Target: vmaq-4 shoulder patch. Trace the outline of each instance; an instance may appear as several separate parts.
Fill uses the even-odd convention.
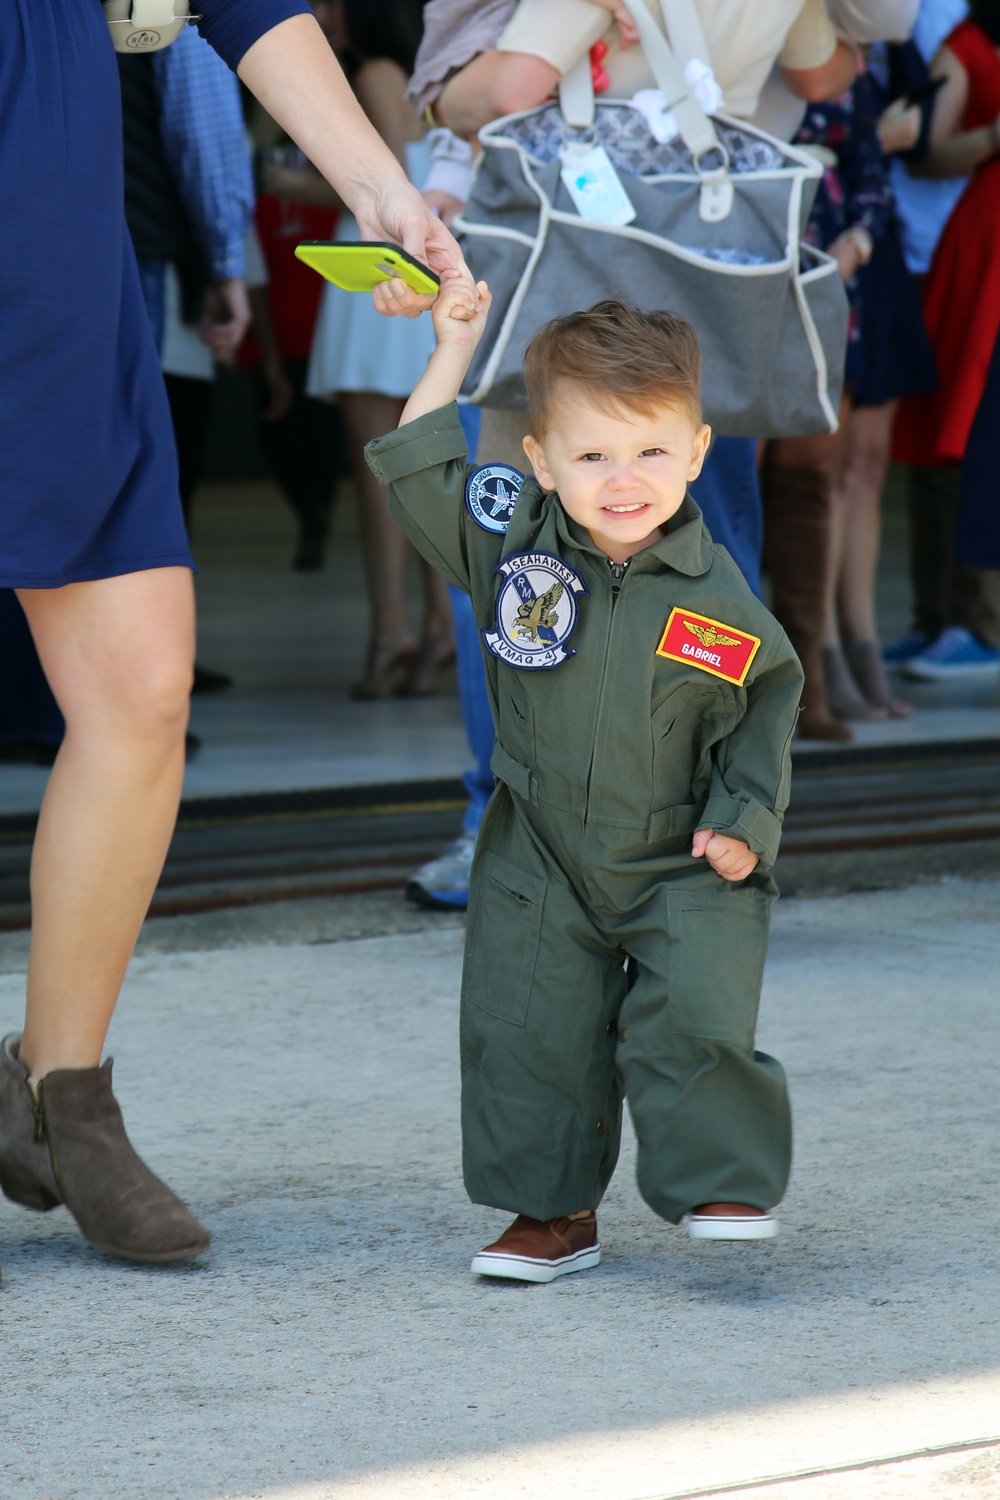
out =
[[[578,623],[578,596],[589,594],[582,577],[558,556],[541,552],[514,554],[504,559],[494,571],[503,578],[496,601],[496,630],[482,630],[483,640],[489,651],[508,665],[524,670],[551,670],[575,653],[565,645]]]

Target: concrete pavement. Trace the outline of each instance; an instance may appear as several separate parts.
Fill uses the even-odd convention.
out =
[[[472,1280],[467,1259],[505,1220],[465,1201],[459,1170],[456,1005],[462,932],[445,929],[340,942],[282,943],[277,925],[220,950],[148,953],[136,959],[112,1034],[117,1087],[135,1143],[208,1222],[216,1238],[209,1257],[188,1267],[148,1269],[115,1263],[86,1247],[63,1211],[44,1217],[0,1207],[0,1495],[16,1500],[466,1500],[649,1500],[788,1476],[746,1493],[777,1500],[991,1500],[1000,1494],[1000,1150],[1000,1092],[996,1080],[1000,884],[954,883],[778,905],[760,1039],[787,1064],[797,1116],[797,1160],[779,1241],[759,1246],[696,1245],[654,1218],[634,1191],[629,1147],[600,1216],[605,1258],[599,1270],[538,1288]],[[0,1014],[16,1025],[22,976],[0,978]],[[792,1478],[852,1463],[864,1469]]]

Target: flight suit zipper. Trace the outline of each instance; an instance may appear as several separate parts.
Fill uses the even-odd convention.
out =
[[[614,623],[615,607],[622,590],[625,578],[631,559],[618,563],[608,558],[607,563],[611,577],[611,606],[599,692],[593,742],[594,746],[587,781],[587,811],[588,817],[595,765],[601,741],[601,727],[606,685]]]

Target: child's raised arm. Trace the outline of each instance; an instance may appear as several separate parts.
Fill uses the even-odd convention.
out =
[[[444,273],[441,289],[431,309],[438,346],[429,359],[426,369],[405,406],[399,423],[401,427],[432,411],[448,405],[455,400],[485,326],[491,298],[485,282],[474,283],[469,276],[458,273]],[[384,282],[375,289],[375,298],[389,302],[396,294],[396,280]]]

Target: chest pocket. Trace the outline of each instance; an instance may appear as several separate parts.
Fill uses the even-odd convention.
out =
[[[498,738],[500,744],[510,757],[524,765],[531,767],[535,764],[535,731],[533,710],[522,681],[524,674],[511,670],[501,670],[498,686],[499,713]]]
[[[651,808],[653,816],[682,805],[703,802],[711,777],[711,747],[733,728],[739,716],[733,697],[722,684],[698,680],[679,684],[651,715],[652,748],[652,789]]]

